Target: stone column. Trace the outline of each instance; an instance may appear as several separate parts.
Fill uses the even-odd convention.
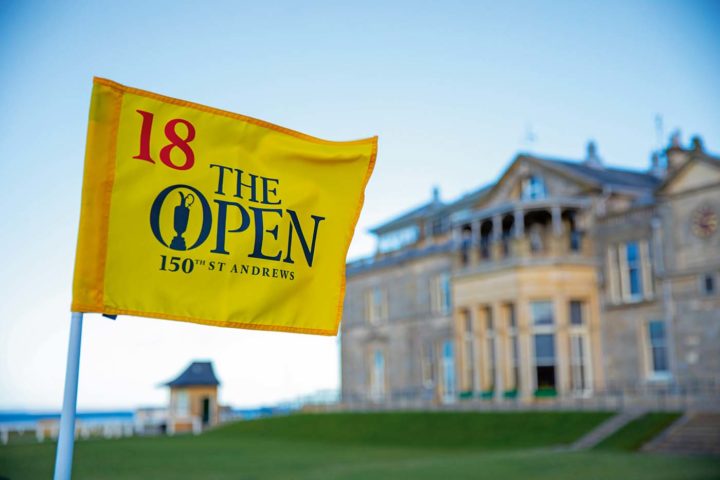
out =
[[[552,228],[552,234],[550,244],[550,254],[556,256],[562,255],[565,251],[563,244],[565,238],[563,234],[562,213],[561,209],[559,205],[551,206]]]
[[[482,226],[483,220],[477,220],[475,224],[476,228],[475,235],[473,241],[473,248],[475,252],[478,263],[483,261],[482,255],[480,250],[481,246]]]
[[[606,384],[606,379],[605,366],[602,349],[602,335],[600,317],[600,307],[598,295],[593,292],[590,297],[587,307],[587,320],[588,342],[590,350],[590,365],[592,381],[591,388],[596,392],[600,392],[604,391]],[[596,288],[595,292],[599,291]]]
[[[477,239],[479,238],[480,230],[480,226],[478,222],[470,222],[471,231],[469,249],[469,264],[474,265],[478,263],[479,259],[479,253],[476,248],[477,244]]]
[[[462,236],[462,227],[460,226],[455,226],[452,230],[452,237],[453,243],[457,246],[461,244]]]
[[[495,367],[495,389],[494,393],[496,402],[500,402],[504,400],[505,383],[506,377],[507,353],[507,333],[505,320],[502,316],[502,305],[495,302],[492,306],[495,335],[495,357],[494,361]]]
[[[526,402],[531,402],[533,399],[534,380],[532,338],[532,329],[530,324],[529,305],[526,300],[519,298],[516,305],[516,314],[517,330],[519,350],[519,370],[520,376],[518,388],[520,399]]]
[[[514,212],[514,234],[512,255],[515,257],[525,257],[529,256],[529,244],[528,239],[525,235],[524,222],[524,211],[520,208],[516,208]]]
[[[479,311],[477,305],[472,307],[473,329],[472,336],[473,354],[472,358],[473,364],[473,395],[476,396],[482,391],[482,382],[483,376],[482,371],[482,342],[481,338],[482,328],[482,319]]]
[[[491,255],[492,260],[498,260],[502,258],[502,216],[499,214],[495,214],[492,218],[492,232]]]
[[[514,210],[514,234],[515,238],[522,238],[524,235],[524,211],[519,207]]]
[[[553,303],[555,320],[555,345],[556,367],[556,389],[558,393],[558,397],[565,397],[570,391],[570,357],[569,322],[568,313],[569,309],[567,297],[561,295],[556,297]]]
[[[551,207],[551,211],[553,232],[554,236],[559,236],[563,233],[562,214],[560,206],[556,205]]]

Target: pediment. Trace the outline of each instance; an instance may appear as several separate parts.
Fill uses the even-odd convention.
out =
[[[668,178],[662,188],[663,193],[671,195],[714,185],[720,184],[720,163],[712,160],[696,159],[691,159],[676,172],[675,174]]]
[[[549,162],[536,160],[531,157],[521,155],[516,158],[502,175],[490,192],[479,201],[475,208],[482,209],[520,200],[529,178],[536,177],[544,184],[546,196],[551,197],[565,197],[578,195],[588,191],[593,185],[567,174],[560,167],[555,167]]]

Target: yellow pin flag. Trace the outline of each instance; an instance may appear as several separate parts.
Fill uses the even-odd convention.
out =
[[[345,259],[364,199],[364,190],[374,167],[378,137],[348,142],[326,141],[256,119],[128,87],[103,79],[95,78],[90,113],[72,305],[72,311],[133,315],[228,327],[329,335],[336,335],[341,317],[345,283]]]

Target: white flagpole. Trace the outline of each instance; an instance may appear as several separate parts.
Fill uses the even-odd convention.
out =
[[[79,368],[80,352],[82,331],[83,313],[72,312],[71,325],[68,350],[63,405],[60,423],[55,465],[54,480],[70,480],[71,476],[74,441]]]

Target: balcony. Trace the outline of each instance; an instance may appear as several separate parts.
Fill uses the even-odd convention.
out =
[[[529,265],[568,262],[587,264],[594,262],[594,250],[582,223],[584,208],[588,205],[582,198],[562,201],[539,201],[508,204],[475,213],[472,218],[454,225],[454,244],[457,252],[455,266],[459,272],[483,271],[522,265]]]

